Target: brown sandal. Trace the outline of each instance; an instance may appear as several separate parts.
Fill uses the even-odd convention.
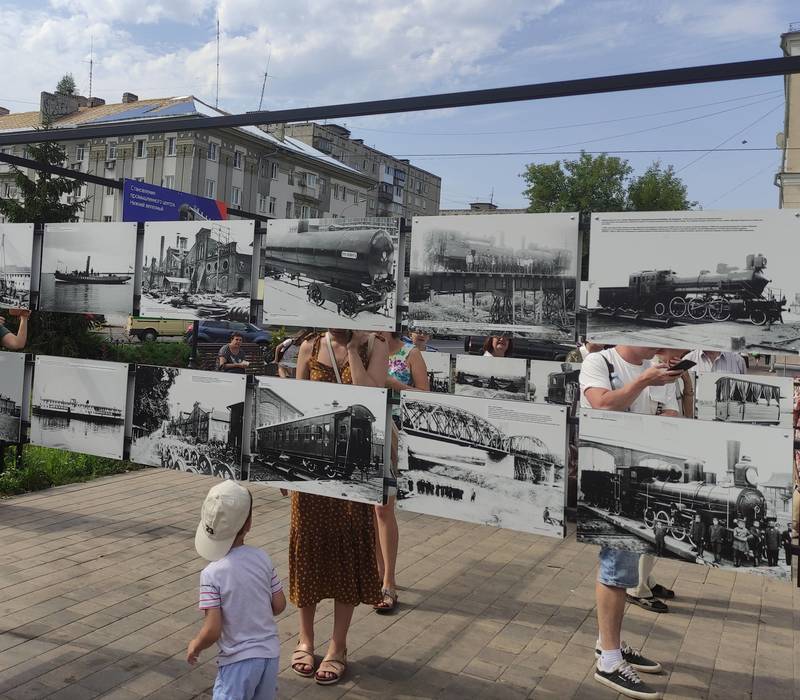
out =
[[[291,668],[296,674],[307,679],[315,675],[315,658],[313,652],[303,648],[298,644],[297,648],[292,652]],[[298,666],[309,666],[311,670],[306,672],[299,669]]]
[[[382,591],[383,601],[374,607],[375,612],[379,614],[389,614],[395,611],[398,603],[398,596],[397,592],[391,589],[385,588]]]
[[[322,661],[314,676],[317,684],[322,685],[332,685],[338,683],[341,679],[346,671],[347,665],[346,659],[347,655],[346,649],[342,659],[330,658],[325,657]],[[332,674],[331,677],[320,677],[320,673]],[[327,668],[323,668],[327,665]]]

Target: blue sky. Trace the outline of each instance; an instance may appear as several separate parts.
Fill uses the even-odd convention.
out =
[[[146,97],[193,94],[213,104],[215,91],[215,21],[219,12],[222,30],[220,107],[235,113],[257,108],[267,57],[271,55],[265,108],[283,108],[471,89],[780,56],[780,36],[800,15],[797,2],[760,0],[391,0],[295,0],[291,3],[256,0],[33,0],[6,0],[0,8],[0,60],[6,69],[0,104],[17,112],[36,108],[39,90],[52,89],[63,72],[72,71],[83,94],[88,92],[89,37],[94,36],[95,64],[93,94],[117,102],[125,90]],[[783,126],[783,78],[772,78],[715,84],[347,120],[354,137],[387,152],[402,156],[443,177],[442,207],[457,208],[491,195],[503,207],[525,206],[521,173],[528,162],[551,162],[567,151],[648,151],[624,155],[639,173],[654,159],[673,164],[689,187],[689,195],[705,208],[776,207],[778,198],[772,179],[781,162],[776,151],[712,152],[717,148],[771,148]],[[438,154],[511,152],[544,151],[541,155],[443,156]],[[671,149],[700,149],[694,153],[670,153]]]

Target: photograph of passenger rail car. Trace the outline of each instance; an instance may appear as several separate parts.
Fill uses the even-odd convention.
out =
[[[386,443],[387,390],[368,387],[358,387],[270,377],[258,377],[254,393],[254,412],[249,480],[270,483],[280,487],[334,497],[373,502],[382,502]]]
[[[393,330],[395,326],[395,312],[398,278],[397,252],[399,243],[398,222],[394,219],[365,219],[351,220],[338,218],[323,220],[277,220],[269,222],[262,256],[264,283],[264,323],[272,325],[289,324],[323,327],[332,326],[370,330]]]
[[[791,401],[792,379],[788,377],[765,375],[754,377],[746,375],[706,373],[698,373],[696,387],[697,417],[703,420],[710,420],[758,425],[779,425],[786,428],[791,427]]]
[[[531,360],[529,364],[528,383],[529,400],[539,403],[546,403],[567,406],[576,406],[579,399],[579,391],[578,376],[580,372],[580,364],[540,360]]]

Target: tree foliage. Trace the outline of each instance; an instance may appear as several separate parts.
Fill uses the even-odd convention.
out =
[[[59,81],[55,89],[56,94],[71,96],[77,94],[77,86],[72,73],[66,73]]]
[[[628,209],[636,211],[675,211],[695,208],[698,203],[688,199],[686,186],[675,173],[672,164],[663,169],[659,161],[654,161],[642,175],[633,179],[628,186]]]
[[[169,416],[168,396],[178,374],[179,369],[148,366],[137,367],[133,420],[135,426],[143,428],[149,433],[157,429]]]

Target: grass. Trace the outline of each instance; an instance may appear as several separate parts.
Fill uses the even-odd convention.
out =
[[[104,344],[103,349],[104,359],[117,362],[187,368],[191,352],[191,348],[188,344],[181,342],[160,343],[156,342],[148,342],[144,343],[130,343]]]
[[[146,468],[132,463],[42,447],[27,445],[23,449],[21,465],[16,464],[16,450],[7,448],[4,457],[4,469],[0,474],[0,498],[71,483],[84,482],[100,477]]]

